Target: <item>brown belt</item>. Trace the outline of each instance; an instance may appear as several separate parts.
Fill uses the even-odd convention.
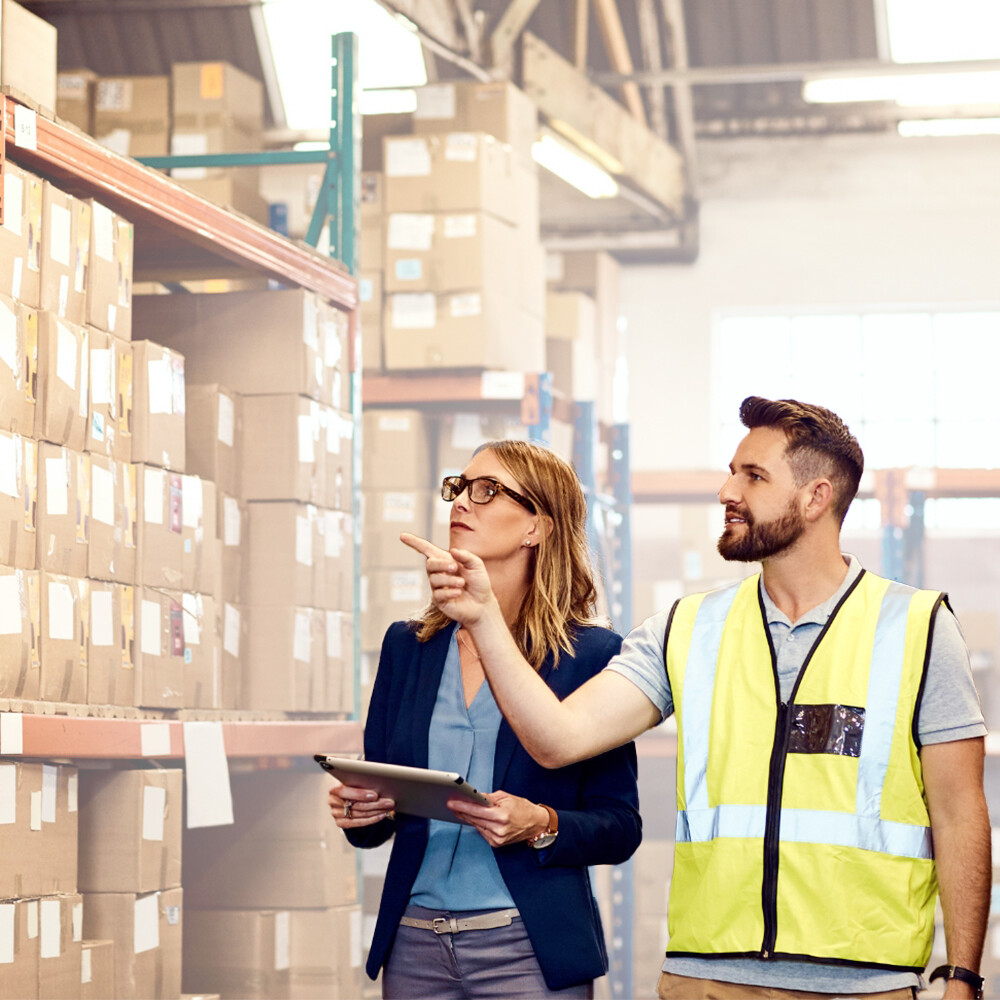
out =
[[[403,916],[400,921],[401,925],[420,929],[433,930],[437,935],[458,933],[463,931],[481,929],[492,929],[510,925],[514,917],[519,917],[519,912],[515,907],[462,918],[447,918],[421,919]]]

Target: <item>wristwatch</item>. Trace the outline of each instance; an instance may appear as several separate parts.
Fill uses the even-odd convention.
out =
[[[940,978],[946,980],[956,980],[964,982],[974,987],[976,991],[975,995],[978,1000],[983,1000],[983,990],[984,978],[973,971],[960,966],[946,964],[938,967],[929,975],[929,982]]]
[[[546,829],[539,835],[526,841],[533,848],[539,850],[551,846],[556,840],[558,833],[558,816],[554,809],[544,804],[538,804],[547,811],[549,819]]]

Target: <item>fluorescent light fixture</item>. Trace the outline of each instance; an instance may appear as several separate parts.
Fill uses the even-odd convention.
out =
[[[898,123],[899,135],[907,137],[931,137],[990,134],[1000,134],[1000,118],[953,118],[949,119],[935,119],[902,121]]]
[[[588,196],[595,199],[616,197],[619,190],[618,185],[612,176],[583,155],[548,133],[544,133],[532,146],[532,157],[539,164]]]
[[[916,107],[1000,103],[1000,72],[978,72],[974,73],[936,73],[892,76],[816,79],[806,81],[803,87],[803,99],[811,103],[846,103],[876,101],[893,101],[901,106]]]

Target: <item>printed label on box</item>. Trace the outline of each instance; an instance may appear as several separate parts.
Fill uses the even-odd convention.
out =
[[[111,590],[99,589],[95,583],[91,590],[91,642],[93,646],[109,647],[113,645],[114,639],[113,614],[113,595]]]
[[[98,80],[95,98],[95,106],[98,111],[130,111],[132,107],[132,80],[109,78]]]
[[[68,328],[61,323],[57,321],[57,343],[56,376],[72,389],[76,389],[77,379],[77,359],[79,348],[79,342],[77,336]]]
[[[476,236],[478,228],[476,214],[463,214],[446,216],[444,220],[444,237],[449,238],[471,238]]]
[[[464,293],[451,296],[449,300],[450,313],[453,318],[462,318],[482,315],[482,299],[480,293]]]
[[[303,565],[313,566],[312,543],[313,527],[311,518],[296,515],[296,527],[295,550],[296,561]]]
[[[293,658],[298,661],[307,663],[311,662],[311,616],[308,611],[295,611],[293,643]]]
[[[22,606],[20,589],[21,577],[21,571],[17,570],[9,575],[0,576],[0,635],[20,635],[22,631]]]
[[[142,840],[162,842],[164,838],[166,803],[166,789],[158,786],[146,785],[143,789],[143,801]]]
[[[218,396],[218,419],[217,436],[220,441],[230,447],[234,446],[235,411],[234,400],[221,392]]]
[[[141,608],[141,639],[140,648],[144,654],[158,657],[162,655],[161,634],[161,607],[159,602],[143,600]]]
[[[387,492],[383,498],[382,520],[386,523],[414,524],[416,519],[416,497],[413,493],[401,492]]]
[[[114,526],[115,521],[114,500],[114,476],[112,472],[93,462],[91,466],[92,470],[92,486],[91,507],[93,516],[96,520],[109,526]]]
[[[76,619],[76,607],[72,587],[68,584],[50,580],[48,588],[49,639],[70,641],[74,639]]]
[[[48,252],[51,259],[64,267],[70,267],[71,243],[71,213],[69,209],[59,204],[50,204],[50,217],[49,236],[50,240]]]
[[[475,133],[451,133],[446,137],[444,156],[447,161],[474,162],[478,155],[478,139]]]
[[[290,969],[290,914],[286,911],[275,912],[275,971]]]
[[[114,355],[112,349],[92,349],[90,355],[91,398],[94,405],[110,405],[114,403]]]
[[[59,958],[61,954],[61,901],[57,899],[40,899],[40,932],[39,955],[40,959]]]
[[[149,360],[147,364],[148,382],[148,402],[150,414],[173,414],[173,392],[171,366],[169,357],[155,360]]]
[[[432,329],[436,323],[436,298],[434,293],[395,293],[390,296],[392,323],[393,328],[400,330],[411,329]]]
[[[426,85],[415,89],[417,100],[417,106],[413,113],[414,119],[454,119],[456,112],[456,88],[454,84],[438,84],[436,85]]]
[[[159,893],[154,893],[147,896],[137,898],[135,902],[134,915],[134,953],[139,954],[159,947]]]
[[[114,262],[114,236],[113,213],[106,207],[98,203],[93,202],[93,216],[94,248],[97,256],[108,262]]]
[[[224,631],[223,646],[225,651],[234,657],[239,657],[240,635],[240,611],[226,602],[224,614]]]
[[[15,959],[15,919],[16,905],[12,903],[2,903],[0,907],[0,965],[12,964]]]
[[[204,506],[202,481],[199,477],[185,474],[182,478],[182,523],[184,527],[197,528],[203,520]]]
[[[46,486],[46,514],[53,516],[67,516],[69,508],[68,502],[69,492],[69,467],[65,453],[57,457],[45,459]]]
[[[389,249],[429,251],[432,247],[435,224],[434,214],[414,213],[391,213],[388,218],[387,235],[387,245]]]
[[[429,146],[425,139],[417,138],[404,138],[394,137],[385,142],[385,172],[388,177],[428,176],[431,172],[431,159]]]
[[[56,819],[56,809],[58,782],[58,772],[56,766],[43,764],[43,781],[42,788],[41,817],[43,823],[54,823]]]

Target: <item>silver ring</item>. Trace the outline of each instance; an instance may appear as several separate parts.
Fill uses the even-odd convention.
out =
[[[352,801],[346,801],[344,805],[344,818],[349,819],[351,818],[352,805]]]

